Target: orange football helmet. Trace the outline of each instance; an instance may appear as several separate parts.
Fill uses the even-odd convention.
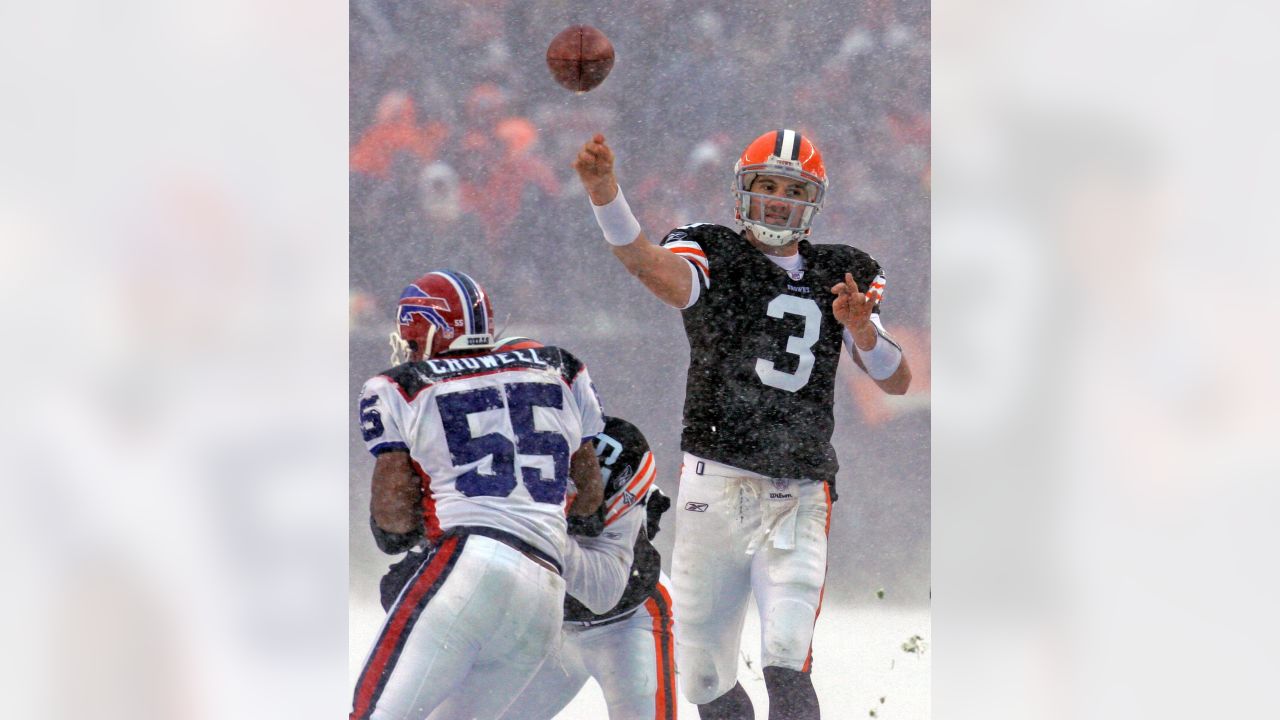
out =
[[[735,165],[735,182],[733,190],[736,202],[735,217],[740,224],[751,231],[756,239],[769,246],[784,246],[807,236],[810,232],[812,220],[822,207],[828,183],[822,156],[810,139],[793,130],[779,129],[760,136],[749,144]],[[803,181],[810,189],[807,200],[777,197],[749,191],[758,175],[774,175]],[[784,201],[791,207],[786,224],[771,224],[764,222],[763,203]],[[756,205],[758,219],[751,219],[752,204]]]

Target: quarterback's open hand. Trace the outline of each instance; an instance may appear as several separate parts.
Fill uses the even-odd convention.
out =
[[[613,169],[614,156],[602,134],[597,134],[584,145],[573,164],[584,187],[595,205],[603,205],[611,202],[616,195],[617,185]]]
[[[881,298],[883,290],[872,287],[865,293],[860,291],[851,274],[846,272],[844,281],[831,288],[831,292],[837,296],[832,305],[832,310],[837,320],[853,334],[856,344],[865,350],[873,346],[875,341],[875,328],[870,321],[870,314]]]

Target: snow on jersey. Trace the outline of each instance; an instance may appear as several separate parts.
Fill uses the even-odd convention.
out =
[[[874,287],[882,293],[885,279],[878,263],[868,254],[846,245],[798,243],[805,269],[788,272],[774,263],[740,234],[720,225],[700,223],[676,228],[661,243],[688,261],[695,280],[690,302],[682,314],[691,354],[687,378],[682,449],[695,455],[772,477],[803,478],[833,482],[839,466],[832,443],[834,382],[843,340],[843,327],[832,314],[832,288],[850,272],[863,293]],[[878,305],[872,316],[878,324]]]
[[[393,450],[407,451],[422,484],[424,524],[428,541],[433,543],[448,529],[459,526],[486,526],[509,532],[561,562],[566,538],[566,498],[571,454],[604,428],[602,409],[585,365],[565,350],[550,346],[500,351],[468,357],[439,357],[401,365],[366,381],[359,403],[361,428],[366,445],[374,455]]]

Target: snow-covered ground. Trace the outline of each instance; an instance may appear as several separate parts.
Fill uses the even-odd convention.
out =
[[[930,717],[930,616],[927,609],[906,609],[883,606],[823,607],[815,640],[813,676],[825,717],[838,719],[872,717],[894,720],[921,720]],[[754,607],[748,613],[743,645],[744,657],[739,677],[755,704],[758,719],[767,717],[767,703],[763,678],[759,671],[758,624]],[[377,605],[352,606],[350,634],[350,683],[352,687],[384,615]],[[562,720],[602,720],[608,716],[599,688],[590,680],[571,704],[556,717]],[[906,652],[902,647],[913,635],[923,638],[924,652]],[[681,699],[679,717],[696,720],[696,709]]]

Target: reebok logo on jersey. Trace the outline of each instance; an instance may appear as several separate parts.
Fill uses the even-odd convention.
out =
[[[687,502],[685,506],[686,510],[697,512],[705,512],[709,506],[707,503]]]

